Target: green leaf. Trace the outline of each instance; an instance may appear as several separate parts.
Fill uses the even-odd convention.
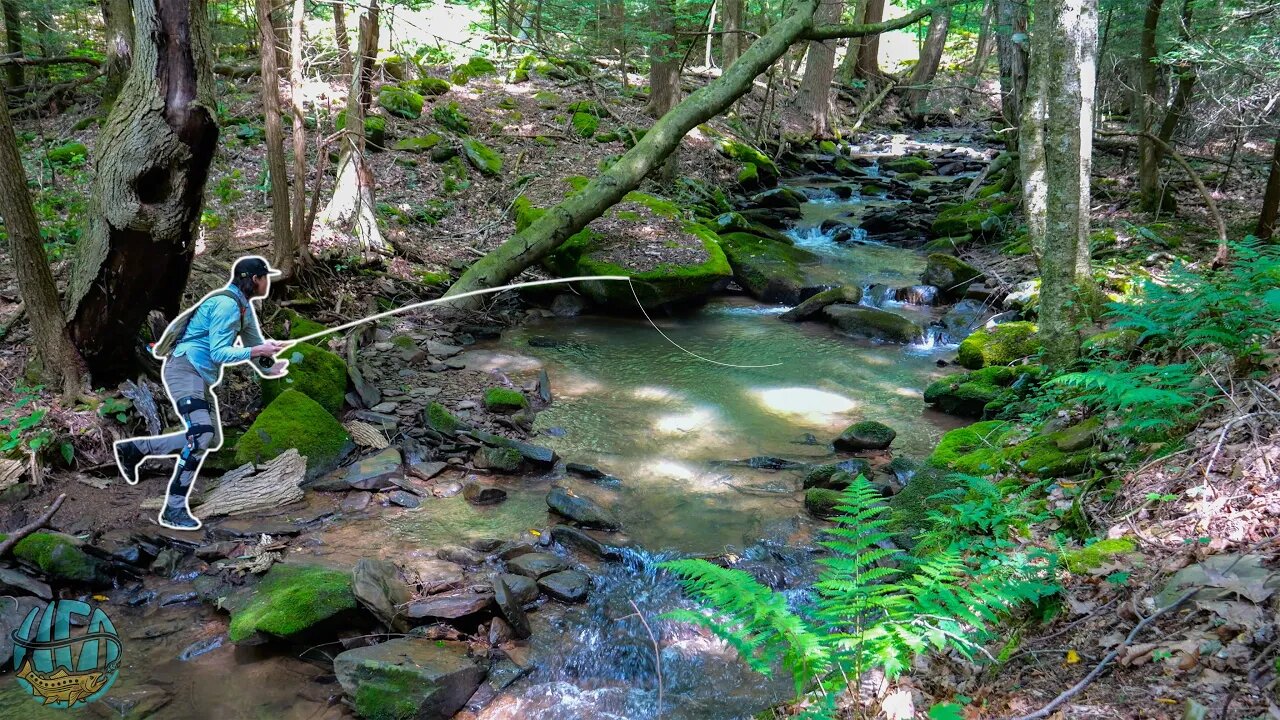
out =
[[[928,712],[928,717],[932,720],[964,720],[963,709],[961,705],[954,703],[941,703],[931,707]]]
[[[74,459],[74,446],[68,442],[62,442],[60,445],[60,449],[61,455],[67,465],[71,465]]]

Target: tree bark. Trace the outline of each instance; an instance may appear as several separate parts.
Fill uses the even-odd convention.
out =
[[[952,12],[949,8],[932,14],[919,60],[910,77],[908,83],[911,87],[906,94],[908,112],[917,118],[922,118],[926,111],[926,104],[930,90],[930,86],[935,79],[942,55],[950,24]]]
[[[347,27],[345,17],[346,9],[344,1],[333,5],[335,35],[342,81],[349,83],[352,75],[353,65]]]
[[[1270,240],[1274,238],[1277,224],[1277,218],[1280,213],[1280,135],[1278,135],[1275,142],[1263,203],[1255,235],[1264,240]]]
[[[132,60],[132,47],[134,35],[134,26],[133,11],[129,0],[99,0],[103,17],[106,43],[105,56],[102,68],[106,76],[106,85],[103,98],[108,107],[113,104],[128,75]]]
[[[1161,208],[1163,191],[1160,181],[1158,151],[1156,145],[1146,135],[1154,132],[1158,83],[1158,75],[1155,60],[1157,53],[1156,38],[1163,0],[1147,0],[1141,37],[1137,71],[1138,111],[1137,116],[1138,126],[1139,186],[1140,208],[1147,212],[1155,212]]]
[[[372,84],[379,45],[380,19],[380,10],[378,0],[369,0],[369,5],[360,7],[357,13],[357,28],[358,34],[356,52],[358,56],[353,72],[358,71],[360,104],[363,113],[368,113],[372,102]]]
[[[23,52],[23,41],[19,0],[2,0],[2,8],[5,27],[5,53],[10,54],[16,54],[20,57]],[[14,88],[19,87],[25,84],[23,67],[15,64],[6,67],[6,82],[9,87]]]
[[[974,58],[969,70],[969,75],[975,83],[979,80],[986,70],[989,61],[990,55],[994,48],[996,34],[993,27],[993,22],[997,0],[987,0],[983,8],[980,31]]]
[[[674,0],[656,0],[654,7],[653,29],[660,36],[649,49],[650,63],[650,94],[647,111],[652,117],[662,117],[680,101],[680,70],[681,58],[678,52],[675,22]]]
[[[741,54],[744,43],[742,34],[744,14],[744,0],[723,0],[721,47],[722,67],[726,69],[735,62]]]
[[[41,373],[47,383],[69,398],[77,396],[82,389],[81,369],[83,361],[70,338],[60,304],[57,290],[44,249],[12,123],[6,104],[0,100],[0,213],[9,238],[11,261],[17,277],[18,287],[32,330],[36,351],[41,361]]]
[[[1002,114],[1007,125],[1015,127],[1022,115],[1022,101],[1027,85],[1027,64],[1028,48],[1027,41],[1028,19],[1027,6],[1024,0],[995,0],[997,4],[997,50],[1000,70]],[[1010,149],[1016,149],[1017,134],[1010,134]]]
[[[957,4],[949,0],[921,8],[905,16],[873,25],[852,24],[813,27],[813,19],[819,0],[799,0],[791,5],[783,19],[746,49],[740,58],[718,78],[691,94],[654,124],[635,146],[583,189],[549,209],[524,230],[507,239],[501,246],[478,260],[452,285],[446,295],[456,296],[479,289],[501,285],[528,267],[540,261],[632,190],[673,151],[692,128],[723,111],[752,88],[755,78],[769,68],[794,42],[805,39],[828,39],[876,34],[912,25],[939,8]],[[454,308],[476,308],[479,304],[478,298],[455,299]]]
[[[1157,137],[1166,145],[1172,145],[1174,135],[1192,98],[1197,80],[1196,65],[1189,61],[1177,64],[1178,74],[1178,82],[1174,97],[1167,110]],[[1191,37],[1190,29],[1193,21],[1194,0],[1184,0],[1181,17],[1180,37],[1183,42],[1189,42]],[[1157,145],[1157,163],[1161,160],[1164,154],[1163,148]]]
[[[307,139],[302,93],[303,84],[302,57],[304,37],[305,0],[294,0],[290,44],[290,90],[292,122],[292,136],[294,155],[294,189],[291,216],[293,239],[291,250],[288,257],[278,257],[276,265],[283,273],[286,280],[290,278],[294,269],[295,254],[299,263],[307,265],[310,259],[308,250],[311,232],[311,224],[308,220],[306,187],[307,165],[306,151]]]
[[[1091,167],[1093,102],[1095,93],[1098,17],[1097,0],[1048,0],[1036,4],[1036,22],[1033,28],[1031,65],[1037,99],[1028,103],[1024,115],[1021,154],[1025,198],[1031,198],[1033,190],[1044,198],[1043,204],[1028,205],[1029,228],[1034,246],[1041,248],[1039,263],[1042,282],[1039,324],[1048,364],[1060,368],[1070,365],[1079,355],[1080,339],[1077,327],[1081,285],[1089,282],[1090,171]],[[1039,133],[1028,130],[1029,125],[1040,125]],[[1031,214],[1043,215],[1043,220],[1031,221]]]
[[[381,233],[376,220],[372,175],[364,156],[366,141],[364,126],[366,107],[360,100],[369,87],[365,84],[370,78],[366,70],[375,61],[368,49],[375,48],[379,10],[377,0],[373,0],[358,10],[359,50],[354,59],[355,63],[345,113],[345,127],[334,192],[319,221],[332,242],[340,246],[347,244],[343,236],[349,232],[354,239],[362,258],[388,252],[390,247]]]
[[[206,0],[133,0],[136,25],[133,68],[100,135],[87,235],[78,245],[66,298],[72,336],[98,385],[109,385],[128,376],[136,367],[138,331],[149,310],[158,308],[170,317],[176,315],[193,258],[203,192],[218,138]]]
[[[261,52],[260,56],[262,87],[262,97],[268,170],[270,177],[273,258],[283,272],[285,268],[280,263],[286,263],[292,272],[293,246],[293,235],[290,218],[290,196],[284,144],[279,87],[280,77],[276,52]],[[271,46],[276,40],[271,18],[272,0],[256,0],[255,4],[259,29],[260,41],[265,48]],[[300,176],[296,181],[303,182],[304,176]]]
[[[797,103],[808,124],[808,130],[813,138],[823,138],[830,135],[829,117],[831,84],[834,76],[835,39],[823,41],[813,41],[809,43],[804,75],[799,89]],[[843,4],[843,0],[825,0],[819,5],[814,22],[829,23],[840,20]]]
[[[878,64],[879,40],[879,33],[872,35],[864,36],[860,39],[854,73],[854,77],[866,80],[876,80],[883,76]],[[881,22],[884,14],[885,0],[867,0],[862,18],[856,21],[867,25]]]

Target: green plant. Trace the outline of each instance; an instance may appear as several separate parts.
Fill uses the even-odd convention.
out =
[[[980,572],[973,553],[950,547],[919,563],[889,543],[887,509],[871,484],[861,475],[842,493],[830,538],[821,543],[833,553],[822,560],[813,606],[792,610],[785,596],[764,586],[742,570],[726,569],[696,558],[668,561],[661,566],[674,573],[685,590],[702,606],[702,611],[678,610],[666,617],[699,625],[732,645],[751,668],[767,676],[780,666],[793,676],[797,693],[812,701],[803,718],[834,718],[835,699],[846,686],[876,666],[892,679],[908,668],[914,656],[931,650],[954,651],[970,659],[982,650],[979,643],[989,637],[1001,614],[1021,602],[1034,602],[1057,589],[1046,581],[1051,565],[1035,567],[1022,560],[1004,564],[999,554],[981,557]]]
[[[11,413],[0,419],[0,432],[5,432],[0,437],[0,455],[11,457],[37,452],[50,444],[54,437],[52,429],[40,426],[48,413],[47,409],[31,407],[43,386],[24,387],[20,385],[16,388],[17,398],[11,407]]]
[[[930,499],[945,501],[944,505],[928,512],[928,527],[918,539],[923,548],[949,547],[967,552],[1002,553],[1019,546],[1014,538],[1029,536],[1031,525],[1049,519],[1050,515],[1031,500],[1043,493],[1045,482],[1024,486],[1020,483],[997,483],[983,477],[955,473],[947,479],[956,486],[934,495]]]
[[[238,186],[241,176],[240,169],[235,169],[228,175],[221,178],[214,186],[214,193],[222,203],[228,204],[243,197],[244,193]]]
[[[98,413],[100,417],[113,417],[119,422],[124,423],[128,420],[127,411],[133,407],[131,400],[111,397],[106,397],[98,408]]]

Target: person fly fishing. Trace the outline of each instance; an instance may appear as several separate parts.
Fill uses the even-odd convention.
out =
[[[244,256],[235,261],[229,286],[208,293],[194,306],[174,319],[152,348],[152,355],[163,360],[162,379],[173,406],[185,426],[185,430],[162,435],[121,440],[114,444],[114,455],[121,474],[129,484],[137,484],[140,464],[148,458],[176,456],[177,460],[157,522],[162,526],[182,530],[198,530],[203,523],[191,514],[188,501],[197,475],[207,454],[220,448],[223,441],[217,397],[213,391],[222,380],[222,367],[252,361],[254,369],[264,378],[278,378],[286,375],[288,361],[273,358],[289,344],[262,338],[252,301],[268,295],[271,278],[281,275],[260,256]]]

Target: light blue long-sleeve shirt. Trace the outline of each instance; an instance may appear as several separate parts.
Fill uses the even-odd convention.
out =
[[[211,386],[220,382],[222,366],[249,361],[251,354],[251,348],[263,342],[254,308],[235,285],[228,287],[237,299],[221,295],[204,298],[191,318],[184,336],[172,351],[173,356],[185,356],[205,381]],[[240,318],[240,304],[247,305],[242,330]],[[242,344],[236,345],[237,337]]]

